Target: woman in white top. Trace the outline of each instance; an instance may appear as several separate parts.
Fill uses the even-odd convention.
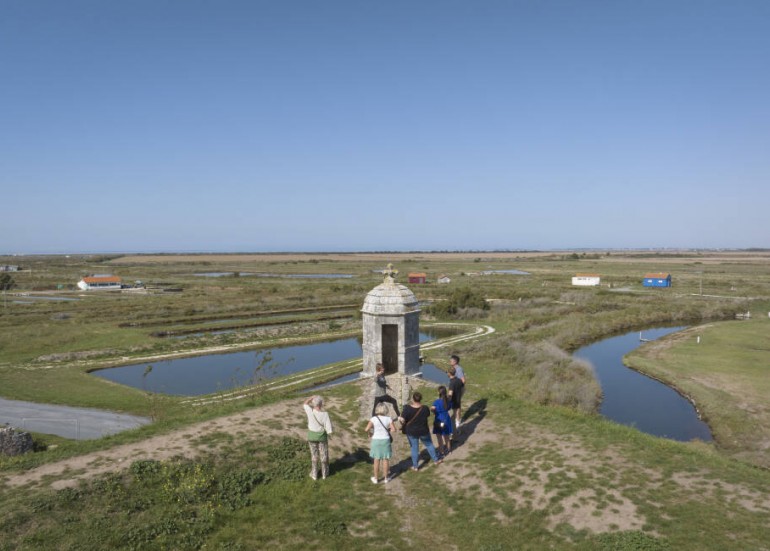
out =
[[[393,420],[387,415],[388,411],[388,406],[384,403],[380,403],[376,405],[375,414],[369,421],[365,430],[372,435],[370,455],[374,460],[372,482],[377,485],[380,466],[382,464],[383,483],[387,483],[390,481],[389,472],[389,460],[392,454],[392,438],[391,433],[394,429]]]
[[[318,466],[320,460],[321,473],[323,480],[329,475],[328,452],[328,435],[332,433],[332,425],[328,412],[323,411],[323,399],[319,396],[312,396],[304,402],[303,406],[308,419],[308,439],[311,455],[311,469],[310,476],[313,480],[317,480]]]

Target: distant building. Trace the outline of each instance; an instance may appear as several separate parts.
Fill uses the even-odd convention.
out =
[[[572,277],[572,286],[600,286],[601,278],[599,274],[589,274],[585,273],[583,274],[577,274]]]
[[[671,275],[668,273],[649,273],[644,275],[643,286],[648,287],[671,287]]]
[[[19,266],[15,265],[0,265],[0,272],[15,272],[19,271]]]
[[[437,279],[437,282],[440,284],[447,284],[451,282],[451,280],[448,276],[444,275],[440,275]]]
[[[96,275],[92,276],[87,276],[82,278],[77,284],[78,288],[85,291],[90,290],[120,290],[122,285],[122,280],[120,277],[111,275]]]
[[[427,273],[408,273],[408,282],[418,284],[425,284],[427,281]]]

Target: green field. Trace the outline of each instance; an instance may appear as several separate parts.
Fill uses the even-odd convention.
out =
[[[6,293],[0,320],[0,397],[104,408],[152,416],[155,424],[89,443],[36,435],[39,451],[19,458],[0,458],[0,549],[149,549],[372,548],[408,549],[436,545],[461,549],[770,549],[770,482],[766,444],[770,429],[767,370],[770,286],[766,252],[609,253],[505,253],[326,255],[163,255],[0,258],[0,264],[21,264],[25,271],[11,274],[17,286]],[[333,444],[332,476],[323,486],[308,479],[299,400],[289,389],[244,388],[245,400],[229,401],[215,395],[203,406],[192,406],[182,398],[149,394],[91,377],[88,370],[173,355],[247,349],[360,334],[359,309],[367,292],[383,280],[376,272],[388,262],[395,263],[404,282],[409,271],[428,272],[429,284],[409,286],[424,305],[421,324],[445,321],[495,327],[492,335],[425,352],[428,360],[442,367],[449,353],[460,353],[470,378],[466,440],[442,467],[401,475],[387,487],[371,485],[358,412],[359,386],[347,385],[326,392],[338,434]],[[569,355],[575,348],[609,335],[671,322],[684,323],[692,329],[639,351],[629,361],[692,396],[715,433],[714,444],[670,442],[606,421],[595,414],[600,391],[590,369]],[[106,473],[88,473],[106,459],[67,469],[56,466],[121,450],[137,450],[156,439],[180,442],[177,459],[129,452]],[[82,293],[71,288],[87,273],[111,273],[147,284],[146,293]],[[674,288],[650,290],[640,286],[644,272],[672,272]],[[574,273],[601,273],[602,287],[574,288],[569,282]],[[248,274],[352,274],[347,279],[291,279]],[[29,300],[34,294],[79,299],[67,302]],[[485,271],[519,269],[531,275],[480,274]],[[220,278],[195,276],[205,272],[236,272]],[[403,439],[396,445],[399,461],[407,456]],[[440,273],[453,279],[447,286],[434,283]],[[751,321],[727,321],[752,310]],[[15,481],[48,473],[19,487]],[[184,339],[156,336],[171,332]]]
[[[690,329],[660,343],[653,343],[630,354],[627,360],[628,365],[672,384],[694,400],[706,421],[711,425],[720,449],[732,456],[770,468],[770,319],[767,315],[769,303],[757,303],[751,320],[709,323]]]

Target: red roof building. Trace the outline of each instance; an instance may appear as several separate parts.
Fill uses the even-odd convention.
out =
[[[408,282],[410,283],[425,284],[427,281],[427,273],[408,273]]]

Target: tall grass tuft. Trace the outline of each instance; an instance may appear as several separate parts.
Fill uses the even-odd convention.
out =
[[[505,376],[495,380],[495,387],[501,390],[505,388],[521,399],[547,405],[556,405],[569,407],[580,411],[589,413],[597,410],[601,393],[601,388],[594,375],[592,367],[588,363],[574,358],[554,344],[544,341],[528,343],[503,334],[470,346],[467,352],[487,359],[497,365]]]

